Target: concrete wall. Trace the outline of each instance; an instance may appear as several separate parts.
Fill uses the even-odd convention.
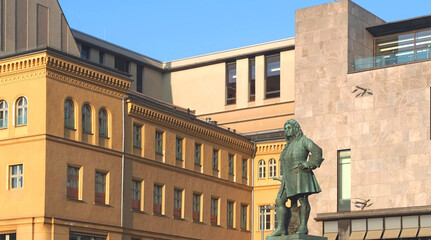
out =
[[[325,160],[320,169],[316,169],[315,174],[324,192],[310,197],[313,217],[316,213],[337,212],[337,150],[351,149],[351,160],[352,200],[356,198],[372,199],[373,204],[369,209],[418,206],[431,204],[428,189],[430,174],[428,170],[429,154],[431,145],[429,139],[429,79],[431,66],[429,62],[413,63],[366,71],[350,73],[355,58],[370,56],[372,49],[372,38],[363,27],[379,24],[383,21],[350,1],[344,0],[299,10],[296,13],[295,117],[300,123],[305,135],[322,147]],[[356,97],[357,93],[352,93],[356,86],[370,88],[373,94]],[[310,219],[310,229],[312,234],[321,234],[321,225]],[[348,229],[339,236],[343,237],[350,233]],[[352,205],[351,211],[361,210]]]

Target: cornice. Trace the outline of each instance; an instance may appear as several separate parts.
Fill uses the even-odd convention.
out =
[[[227,133],[217,132],[219,131],[200,125],[201,124],[190,122],[193,120],[187,120],[172,116],[172,115],[158,111],[154,109],[131,102],[128,102],[128,114],[135,117],[149,121],[153,122],[153,123],[162,125],[169,128],[173,128],[186,133],[196,135],[207,140],[212,141],[216,141],[218,144],[227,146],[229,148],[233,148],[237,150],[248,154],[252,154],[253,150],[253,143],[242,139],[231,136]]]
[[[46,51],[45,52],[5,59],[6,60],[0,62],[0,85],[38,77],[48,77],[52,79],[95,91],[108,95],[123,98],[130,89],[131,85],[131,80],[125,77],[116,76],[115,74],[109,74],[100,69],[88,66],[83,62],[76,60],[70,59],[64,56]]]
[[[286,144],[285,142],[276,142],[272,143],[256,144],[256,155],[281,153],[284,148]]]

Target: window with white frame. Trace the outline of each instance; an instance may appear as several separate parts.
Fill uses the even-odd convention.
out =
[[[266,176],[266,164],[264,160],[260,160],[258,163],[258,178],[261,179],[265,178]]]
[[[274,159],[270,159],[269,162],[269,176],[270,178],[275,177],[277,172],[276,171],[276,160]]]
[[[264,231],[265,230],[270,230],[271,228],[271,212],[269,208],[268,207],[270,206],[260,206],[259,209],[259,230],[261,231],[263,226]]]
[[[0,102],[0,128],[7,128],[8,124],[8,105],[6,101],[2,100]]]
[[[25,97],[21,97],[17,99],[16,106],[16,126],[20,126],[27,125],[27,111],[28,103],[26,98]]]
[[[23,188],[23,164],[19,164],[15,165],[11,165],[9,170],[10,172],[10,189],[18,189]]]
[[[99,136],[107,138],[108,136],[108,115],[106,109],[100,109],[99,112]]]
[[[74,104],[72,100],[68,99],[67,99],[64,104],[64,115],[65,127],[71,129],[75,129],[75,119]]]
[[[88,133],[92,133],[92,112],[91,108],[88,104],[84,104],[82,108],[82,128],[83,132]]]

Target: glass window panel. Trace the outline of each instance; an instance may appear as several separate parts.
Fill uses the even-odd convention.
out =
[[[431,48],[431,30],[428,30],[424,31],[416,32],[415,41],[416,39],[416,48],[422,48],[424,47]]]
[[[338,152],[338,211],[350,211],[351,189],[351,150],[343,150]]]
[[[6,101],[0,101],[0,128],[6,128],[8,124],[8,105]]]
[[[376,39],[376,54],[378,55],[386,53],[392,53],[401,51],[411,49],[414,47],[414,33],[407,33],[409,34],[405,34],[392,36]]]
[[[235,104],[236,102],[236,82],[237,78],[236,73],[236,63],[228,63],[227,66],[227,81],[226,85],[227,89],[227,104]]]
[[[106,110],[104,109],[100,109],[99,112],[99,136],[104,137],[108,137],[108,115]]]

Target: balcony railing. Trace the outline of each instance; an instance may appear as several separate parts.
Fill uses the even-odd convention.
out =
[[[430,47],[426,48],[418,49],[406,51],[371,57],[367,58],[357,59],[355,61],[354,70],[362,70],[375,68],[399,64],[422,60],[431,59],[431,48]]]

